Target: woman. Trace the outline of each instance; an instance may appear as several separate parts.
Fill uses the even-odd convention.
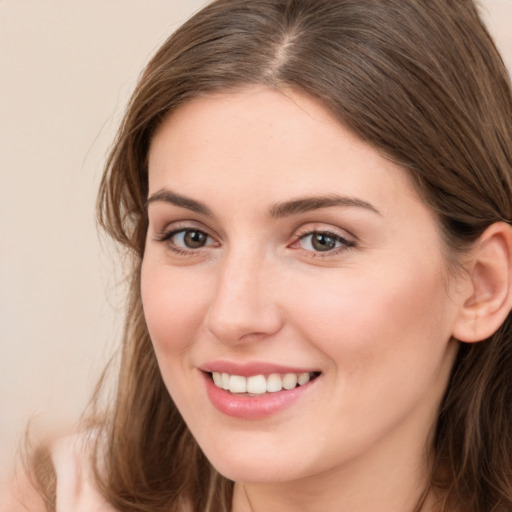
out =
[[[511,383],[512,97],[506,70],[471,0],[219,0],[200,11],[165,43],[145,70],[129,106],[100,189],[99,223],[132,254],[133,273],[116,399],[109,411],[92,413],[87,436],[58,444],[52,455],[58,478],[49,478],[44,456],[36,457],[36,472],[52,510],[57,493],[57,510],[180,511],[469,511],[507,511],[512,509]]]

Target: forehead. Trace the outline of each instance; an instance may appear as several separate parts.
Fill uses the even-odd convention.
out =
[[[177,109],[166,118],[153,138],[149,154],[149,180],[150,194],[164,187],[179,188],[180,193],[213,197],[212,192],[217,196],[244,196],[279,201],[285,195],[290,197],[308,194],[344,193],[361,196],[370,201],[377,201],[384,193],[393,198],[409,195],[411,199],[418,200],[407,173],[357,137],[337,120],[323,104],[305,94],[292,90],[277,91],[262,87],[255,87],[240,91],[206,96],[195,99]]]

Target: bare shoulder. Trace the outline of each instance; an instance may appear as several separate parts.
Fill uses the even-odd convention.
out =
[[[90,461],[94,438],[89,432],[62,437],[54,441],[49,449],[48,465],[44,467],[39,479],[46,480],[51,472],[51,479],[54,484],[48,500],[52,505],[48,507],[44,498],[27,474],[20,471],[9,483],[0,487],[0,512],[47,512],[51,511],[62,512],[116,512],[105,500],[97,488]]]
[[[57,481],[57,512],[72,510],[76,512],[117,512],[106,501],[98,490],[91,464],[91,455],[99,434],[93,430],[84,433],[68,436],[57,441],[53,446],[52,455]]]

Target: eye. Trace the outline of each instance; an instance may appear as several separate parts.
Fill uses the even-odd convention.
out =
[[[326,231],[314,231],[301,235],[296,243],[301,249],[320,253],[337,252],[346,248],[354,246],[354,243],[337,234]]]
[[[182,230],[174,234],[171,238],[172,240],[177,246],[184,247],[191,249],[197,249],[206,246],[208,242],[208,235],[202,231],[196,230],[192,230],[188,229],[186,230]]]
[[[182,229],[173,230],[162,235],[158,240],[159,241],[168,243],[171,249],[178,252],[183,250],[187,251],[200,249],[205,247],[216,246],[217,244],[214,239],[202,230],[192,228]]]

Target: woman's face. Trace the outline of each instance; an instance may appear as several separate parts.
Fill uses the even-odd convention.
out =
[[[405,172],[341,126],[323,106],[304,94],[253,88],[238,92],[199,98],[181,107],[166,119],[154,138],[149,153],[149,227],[142,271],[142,296],[146,319],[164,382],[195,438],[215,467],[230,479],[250,482],[289,481],[317,475],[399,465],[403,459],[417,469],[417,455],[421,460],[454,359],[457,344],[449,339],[460,307],[457,287],[447,271],[435,218],[413,189]]]

